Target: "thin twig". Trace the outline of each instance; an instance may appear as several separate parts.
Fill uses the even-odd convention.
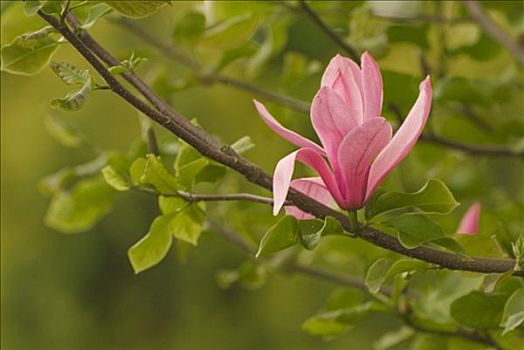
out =
[[[147,32],[131,21],[124,18],[112,19],[111,22],[122,27],[127,29],[131,33],[140,38],[145,42],[161,51],[166,56],[180,63],[193,71],[202,82],[207,84],[217,82],[246,91],[262,98],[270,100],[289,107],[300,112],[307,113],[309,112],[310,105],[306,102],[256,86],[247,83],[234,78],[208,69],[204,69],[199,63],[178,50],[171,45],[163,42]]]
[[[271,191],[273,180],[268,173],[239,155],[229,147],[223,146],[208,134],[175,111],[170,107],[166,114],[160,111],[165,103],[139,78],[134,73],[130,73],[133,80],[148,87],[139,91],[149,99],[162,101],[153,108],[134,95],[119,82],[97,58],[90,48],[65,26],[60,24],[54,16],[39,10],[38,15],[59,31],[70,44],[81,54],[102,77],[115,93],[134,107],[192,146],[202,155],[218,162],[242,174],[247,180]],[[414,249],[409,249],[401,245],[397,239],[387,234],[368,227],[362,227],[359,237],[373,244],[398,253],[438,265],[443,268],[488,273],[502,273],[513,269],[516,261],[507,259],[495,259],[476,257],[466,261],[454,254],[441,251],[424,245]],[[300,209],[319,218],[331,216],[337,219],[346,230],[351,231],[351,226],[346,215],[326,206],[296,190],[290,189],[288,199]],[[524,271],[515,271],[514,275],[524,275]]]
[[[224,75],[213,72],[208,72],[199,75],[204,82],[211,82],[215,81],[252,93],[261,97],[287,106],[297,111],[307,113],[310,109],[310,104],[306,102],[291,98],[285,95],[276,93]],[[129,20],[120,18],[111,22],[126,28],[132,33],[154,47],[160,50],[168,57],[183,64],[187,62],[187,67],[197,73],[201,72],[201,67],[199,63],[191,59],[171,46],[160,41]],[[429,142],[477,156],[493,156],[516,157],[524,157],[524,152],[518,153],[502,146],[484,146],[480,147],[463,143],[457,142],[441,137],[427,137],[423,136],[420,141]],[[394,111],[394,115],[400,120],[404,119],[398,107],[394,103],[388,106]]]
[[[473,155],[481,155],[497,157],[514,157],[524,159],[524,152],[517,152],[505,147],[494,145],[480,145],[468,144],[457,141],[452,140],[430,133],[422,134],[420,139],[426,142],[433,143],[440,146],[445,146]]]
[[[485,11],[478,1],[472,0],[463,0],[462,3],[467,9],[471,17],[475,19],[488,35],[502,46],[506,48],[517,60],[524,67],[524,49],[519,46],[516,41],[497,24]]]
[[[316,279],[321,280],[345,287],[356,288],[366,293],[371,294],[368,288],[362,279],[356,277],[306,265],[294,262],[285,266],[285,272],[298,273]],[[502,350],[498,344],[488,335],[484,335],[477,332],[461,328],[454,331],[446,331],[424,327],[415,322],[408,309],[404,312],[399,310],[394,313],[410,327],[415,330],[420,332],[442,336],[455,337],[460,337],[480,343],[495,347],[497,349]],[[211,227],[229,242],[238,247],[251,256],[255,255],[256,249],[249,244],[241,237],[230,229],[219,225],[218,223],[211,221]],[[387,286],[382,286],[380,290],[380,294],[387,297],[392,297],[393,291]],[[418,294],[408,291],[408,295],[414,295],[418,297]]]
[[[247,201],[265,204],[269,205],[273,205],[273,198],[265,197],[247,193],[216,194],[204,194],[192,193],[184,191],[179,191],[172,193],[161,193],[149,188],[145,187],[133,187],[135,190],[157,196],[172,197],[176,197],[181,198],[188,202],[206,202],[229,201]],[[292,205],[291,201],[286,201],[285,205]]]
[[[347,43],[341,38],[328,26],[324,22],[311,8],[305,0],[299,0],[300,7],[304,13],[308,15],[311,20],[316,23],[319,28],[333,41],[341,48],[356,62],[360,65],[360,58],[356,50],[352,46]]]

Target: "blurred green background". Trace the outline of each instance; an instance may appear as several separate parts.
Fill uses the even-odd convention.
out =
[[[135,276],[127,259],[127,249],[145,234],[157,211],[156,201],[146,195],[126,193],[118,197],[112,213],[85,234],[64,235],[46,227],[43,222],[49,200],[38,191],[39,180],[63,167],[93,160],[93,150],[61,147],[45,130],[44,117],[53,113],[81,131],[101,150],[124,150],[141,134],[136,111],[108,91],[93,91],[84,108],[74,114],[49,110],[49,102],[69,90],[48,68],[34,78],[1,73],[1,164],[2,168],[1,261],[1,339],[3,349],[173,348],[182,349],[369,349],[381,333],[398,328],[400,322],[387,316],[371,315],[344,336],[327,342],[302,332],[301,323],[322,306],[334,286],[299,275],[273,273],[259,290],[250,291],[237,286],[221,290],[214,279],[218,270],[238,267],[246,256],[209,229],[184,263],[173,250],[159,266]],[[360,49],[372,50],[384,70],[386,99],[397,100],[405,114],[416,97],[416,87],[423,75],[419,62],[423,53],[433,69],[433,86],[439,99],[435,102],[429,128],[453,139],[475,143],[521,144],[524,135],[522,73],[510,55],[489,39],[472,23],[445,26],[431,22],[395,21],[378,16],[364,15],[380,5],[361,2],[329,2],[313,5],[346,38]],[[170,61],[107,20],[101,20],[91,31],[110,51],[125,59],[132,49],[149,59],[138,71],[187,118],[197,118],[202,127],[228,144],[248,134],[257,146],[245,156],[270,172],[277,160],[294,148],[274,135],[258,118],[250,100],[255,96],[221,85],[199,86],[183,66]],[[491,227],[496,217],[511,226],[522,228],[524,188],[522,162],[509,159],[474,158],[433,145],[422,144],[386,182],[390,189],[416,189],[430,177],[440,177],[451,187],[458,200],[466,204],[480,199],[485,206],[485,227]],[[253,11],[284,35],[283,43],[252,73],[244,60],[225,67],[225,73],[309,101],[317,89],[323,68],[339,49],[304,16],[275,3],[232,2],[207,2],[203,10],[214,11],[218,20]],[[337,251],[318,262],[360,277],[372,260],[384,252],[365,243],[340,241],[332,237],[319,250],[337,246]],[[270,208],[249,205],[244,218],[215,204],[208,215],[240,231],[247,237],[258,237],[271,225]],[[136,23],[169,43],[175,22],[190,10],[204,5],[196,2],[176,2],[172,7]],[[19,2],[2,11],[2,46],[24,31],[44,26],[39,18],[25,19]],[[271,102],[268,108],[286,125],[314,138],[307,117]],[[415,14],[464,15],[458,4],[408,1],[400,12],[414,8]],[[514,1],[490,8],[513,33],[522,32],[522,16],[514,22]],[[494,132],[478,129],[456,106],[466,100]],[[87,69],[87,64],[66,44],[52,60],[66,61]],[[260,192],[232,173],[224,188]],[[451,231],[465,209],[464,205],[443,222]],[[210,65],[216,58],[201,52],[194,53],[198,59]],[[385,116],[394,120],[392,112],[384,108]],[[466,85],[472,90],[460,95]],[[189,82],[187,89],[178,85]]]

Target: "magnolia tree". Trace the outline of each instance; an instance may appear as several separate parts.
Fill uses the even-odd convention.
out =
[[[512,349],[523,348],[524,297],[523,128],[523,67],[522,26],[522,2],[319,2],[293,1],[269,2],[74,1],[2,2],[2,16],[23,9],[33,29],[2,43],[2,70],[11,74],[34,75],[49,67],[72,91],[49,102],[51,108],[65,113],[80,110],[94,91],[120,99],[138,111],[143,136],[125,152],[104,150],[92,162],[63,169],[43,179],[40,188],[51,197],[44,223],[59,232],[76,233],[88,230],[111,211],[119,192],[146,193],[158,199],[158,213],[145,236],[130,247],[127,253],[131,266],[138,275],[162,262],[175,243],[178,254],[197,248],[203,230],[223,237],[248,255],[240,268],[218,273],[218,283],[225,288],[238,284],[249,288],[260,287],[267,276],[276,272],[303,274],[333,283],[333,292],[324,305],[301,325],[305,332],[328,339],[341,336],[371,313],[383,313],[397,318],[405,325],[374,341],[374,348],[381,349],[402,345],[411,349]],[[244,91],[245,99],[253,101],[251,113],[242,117],[242,123],[264,127],[260,120],[295,147],[289,155],[281,150],[272,175],[253,162],[247,152],[255,146],[249,134],[228,145],[221,141],[220,127],[212,135],[198,124],[198,115],[183,116],[169,100],[172,95],[197,85],[223,84]],[[120,58],[91,31],[102,21],[125,30],[130,41],[129,56]],[[90,143],[68,128],[62,117],[47,118],[46,124],[54,137],[67,147],[80,147]],[[150,77],[164,64],[187,69],[182,82],[168,75]],[[173,34],[157,33],[144,24],[158,17],[169,19]],[[313,27],[326,52],[319,53],[297,23]],[[75,64],[53,59],[62,48],[71,47],[82,60]],[[345,242],[368,242],[369,259],[358,251],[336,247]],[[517,174],[511,187],[495,183],[501,172]],[[486,61],[497,67],[498,75],[483,76]],[[272,141],[260,139],[255,148],[270,149]],[[308,166],[295,170],[300,176],[293,176],[296,161]],[[229,116],[217,115],[225,127]],[[273,214],[257,209],[273,206]],[[231,189],[248,188],[244,194]]]

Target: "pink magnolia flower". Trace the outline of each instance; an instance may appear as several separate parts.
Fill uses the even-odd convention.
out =
[[[373,194],[384,179],[414,146],[425,125],[431,106],[431,90],[429,75],[420,85],[420,94],[408,115],[396,134],[392,137],[392,128],[388,121],[381,116],[383,96],[382,79],[378,65],[370,54],[366,52],[361,57],[361,68],[350,59],[337,55],[331,60],[325,71],[321,80],[321,87],[313,99],[310,113],[312,124],[321,142],[322,146],[282,126],[268,111],[262,103],[254,100],[257,111],[268,126],[278,134],[300,148],[280,160],[276,166],[273,180],[274,214],[277,214],[284,203],[290,186],[327,205],[334,200],[341,209],[354,209],[361,208]],[[316,178],[304,178],[291,181],[294,165],[297,160],[313,168],[320,176]],[[301,219],[313,217],[297,208],[286,207],[287,213]]]
[[[457,230],[457,234],[466,234],[473,235],[478,233],[479,229],[480,214],[481,206],[479,202],[472,204],[465,214],[462,219]]]

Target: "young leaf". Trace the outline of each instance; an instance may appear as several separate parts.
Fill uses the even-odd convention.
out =
[[[118,191],[125,191],[129,190],[130,186],[130,182],[126,179],[125,175],[121,173],[111,165],[108,165],[101,169],[101,171],[105,181],[113,188]]]
[[[200,42],[204,47],[219,50],[225,50],[240,46],[241,45],[251,38],[257,28],[258,18],[251,14],[246,14],[239,16],[233,17],[213,27],[207,31],[201,39]]]
[[[186,242],[196,246],[199,238],[203,229],[206,214],[204,208],[203,203],[194,203],[188,205],[183,209],[173,218],[169,224],[169,229],[171,233],[175,238]]]
[[[169,173],[160,157],[155,156],[149,153],[144,160],[137,159],[130,168],[130,173],[134,183],[138,185],[150,184],[160,193],[175,193],[178,189],[176,177],[173,174]]]
[[[322,236],[331,235],[336,235],[345,234],[339,222],[335,218],[331,217],[326,217],[323,221],[318,219],[304,220],[300,220],[298,223],[298,229],[300,241],[305,248],[310,250],[316,248]]]
[[[26,15],[27,16],[31,16],[37,13],[42,7],[42,5],[39,0],[25,0],[24,5],[24,11]]]
[[[87,18],[81,26],[82,29],[86,30],[90,28],[101,18],[112,11],[112,8],[107,5],[103,3],[98,4],[94,5],[89,9],[88,17]]]
[[[215,277],[219,287],[225,289],[230,288],[233,284],[238,284],[244,288],[251,290],[257,289],[261,287],[265,284],[267,273],[267,269],[265,265],[260,263],[256,263],[250,260],[247,260],[235,270],[222,270],[218,271]]]
[[[311,219],[309,220],[300,220],[298,223],[298,229],[300,241],[305,248],[309,250],[315,249],[320,240],[322,234],[322,230],[325,224],[325,223],[320,220],[316,219]]]
[[[172,243],[172,236],[168,228],[169,224],[172,219],[172,215],[164,215],[156,218],[153,222],[148,233],[139,241],[132,246],[128,251],[128,257],[135,273],[139,273],[157,264],[167,255]]]
[[[115,191],[105,183],[101,176],[97,176],[79,181],[71,190],[59,192],[53,196],[49,207],[45,217],[45,223],[50,227],[64,233],[76,233],[86,231],[95,225],[97,221],[107,214],[111,210],[115,193]]]
[[[69,63],[65,62],[51,62],[50,66],[57,76],[61,78],[67,85],[80,84],[84,84],[90,79],[90,75],[89,70],[85,69],[80,69]]]
[[[51,103],[51,107],[68,111],[75,111],[80,109],[83,105],[87,96],[91,90],[91,80],[89,76],[85,81],[80,90],[74,91],[69,92],[65,97],[52,100]]]
[[[450,191],[443,182],[437,179],[430,179],[420,190],[414,193],[409,193],[391,192],[385,193],[378,197],[371,212],[369,213],[369,217],[390,211],[410,207],[415,207],[425,213],[430,213],[447,214],[457,207],[459,204],[455,199]]]
[[[140,0],[128,1],[120,0],[118,1],[104,1],[106,3],[121,14],[128,17],[135,18],[140,18],[148,16],[154,13],[170,1],[144,0]]]
[[[327,337],[331,337],[336,336],[344,332],[353,326],[373,308],[373,302],[364,302],[362,292],[354,289],[337,289],[332,293],[325,306],[321,311],[305,321],[302,327],[305,331],[313,335]]]
[[[408,249],[412,249],[417,247],[426,242],[440,239],[445,237],[439,225],[425,216],[420,214],[405,214],[390,219],[382,223],[394,228],[397,232],[400,243]]]
[[[507,295],[501,294],[486,294],[479,291],[473,291],[468,294],[457,299],[451,304],[450,311],[451,316],[458,322],[466,326],[478,329],[486,329],[497,328],[501,322],[503,310],[507,299]]]
[[[299,241],[298,232],[298,223],[296,218],[292,216],[285,216],[280,220],[265,233],[260,242],[256,257],[266,256],[267,255],[295,245]]]
[[[390,279],[399,274],[407,272],[422,271],[426,270],[426,263],[420,260],[406,259],[402,259],[394,261],[388,258],[383,258],[376,261],[368,270],[366,275],[365,284],[372,293],[377,293],[384,283],[388,282]]]
[[[253,148],[255,145],[249,136],[244,136],[232,144],[231,147],[236,153],[241,154]]]
[[[17,37],[9,44],[1,48],[1,70],[14,74],[31,76],[40,72],[48,63],[50,59],[58,47],[59,41],[50,36],[47,30],[44,33],[40,31],[23,34]]]
[[[509,332],[515,329],[524,323],[524,288],[519,288],[513,293],[507,301],[505,305],[501,323],[500,324],[501,327],[504,327],[503,336]]]
[[[158,198],[159,203],[158,204],[160,209],[163,214],[169,214],[178,212],[185,208],[188,204],[184,199],[177,197],[168,197],[160,195]]]
[[[404,325],[403,327],[393,331],[384,333],[378,340],[373,343],[373,350],[386,350],[392,348],[401,343],[412,337],[415,333],[413,329]]]

